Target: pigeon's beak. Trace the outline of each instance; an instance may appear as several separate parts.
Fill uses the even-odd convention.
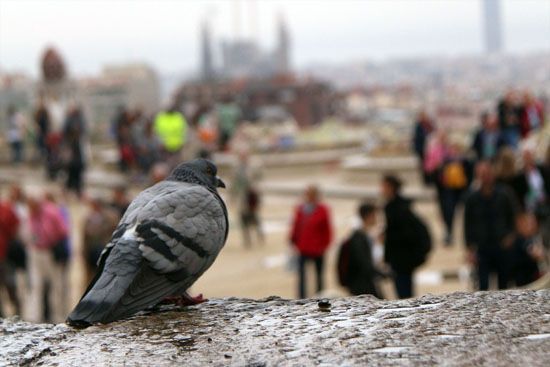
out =
[[[217,187],[222,188],[226,188],[226,186],[224,182],[218,177],[216,177],[217,181]]]

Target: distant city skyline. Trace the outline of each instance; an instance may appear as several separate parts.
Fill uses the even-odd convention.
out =
[[[66,62],[72,75],[95,74],[106,64],[133,62],[147,62],[162,74],[189,72],[200,72],[201,23],[206,17],[213,26],[211,37],[215,40],[239,37],[255,39],[262,48],[271,49],[275,47],[278,14],[283,16],[292,35],[292,65],[300,69],[312,64],[434,56],[481,55],[485,49],[482,0],[461,1],[409,0],[381,1],[200,1],[103,1],[64,1],[60,0],[26,1],[0,0],[0,71],[21,71],[37,76],[40,56],[47,46],[52,45],[59,50]],[[518,53],[537,51],[550,51],[550,0],[501,0],[501,27],[505,52]]]

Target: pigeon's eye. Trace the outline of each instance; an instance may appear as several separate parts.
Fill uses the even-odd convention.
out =
[[[209,175],[213,175],[213,170],[212,168],[208,166],[206,169],[206,173]]]

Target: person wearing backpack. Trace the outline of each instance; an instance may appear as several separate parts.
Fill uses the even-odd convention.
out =
[[[415,269],[424,263],[431,248],[431,238],[428,229],[421,219],[413,213],[410,207],[410,201],[401,196],[401,181],[393,175],[386,175],[382,182],[382,195],[386,202],[384,209],[386,223],[384,244],[385,248],[384,255],[385,262],[389,264],[394,274],[394,285],[399,299],[412,297],[414,293],[413,274]]]
[[[451,144],[449,148],[445,159],[440,170],[439,183],[440,188],[438,193],[442,215],[446,230],[444,242],[447,247],[453,244],[453,227],[456,209],[463,200],[465,193],[471,182],[471,165],[461,153],[461,147],[457,144]]]
[[[346,239],[340,248],[338,256],[338,276],[341,285],[349,290],[351,294],[355,295],[370,294],[380,299],[384,298],[376,283],[378,277],[385,276],[382,272],[378,270],[374,263],[372,253],[373,240],[368,232],[375,226],[377,221],[376,212],[376,208],[373,204],[364,203],[359,206],[358,212],[361,223],[361,227],[353,232],[350,237]]]

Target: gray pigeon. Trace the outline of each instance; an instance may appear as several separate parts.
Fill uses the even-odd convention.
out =
[[[167,179],[141,192],[129,206],[98,261],[98,271],[79,302],[66,321],[69,325],[84,327],[94,323],[107,323],[130,316],[140,311],[158,304],[167,297],[179,295],[189,297],[186,291],[212,264],[226,241],[228,230],[228,223],[226,206],[217,191],[218,186],[224,188],[225,184],[216,176],[217,168],[213,163],[204,159],[198,159],[178,165]]]

